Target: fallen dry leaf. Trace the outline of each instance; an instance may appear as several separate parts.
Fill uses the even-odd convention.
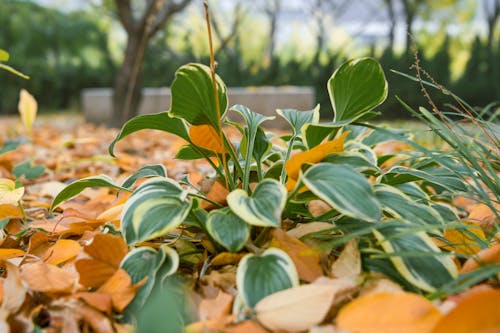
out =
[[[73,298],[81,299],[82,300],[89,305],[104,313],[110,314],[112,311],[112,302],[111,295],[106,293],[94,292],[79,292],[72,295]]]
[[[461,274],[469,272],[488,264],[500,264],[500,242],[488,248],[484,249],[480,251],[474,256],[468,259],[463,265],[460,272]]]
[[[254,321],[246,320],[244,321],[239,323],[225,328],[224,331],[226,333],[267,333],[269,332],[260,325]]]
[[[463,230],[454,228],[445,229],[444,236],[451,245],[443,245],[442,248],[449,251],[453,251],[458,254],[468,255],[472,255],[481,250],[481,242],[485,242],[486,237],[482,229],[478,226],[470,222],[464,222],[463,224],[468,226],[467,230]]]
[[[304,243],[297,239],[289,235],[280,229],[277,228],[273,230],[273,239],[271,240],[270,247],[276,247],[286,252],[290,257],[295,265],[300,279],[307,282],[311,282],[323,275],[322,268],[320,264],[320,258],[319,254]]]
[[[272,331],[281,331],[298,332],[308,329],[321,323],[329,311],[337,294],[341,293],[347,290],[351,290],[355,285],[351,280],[343,279],[337,279],[330,283],[318,284],[309,284],[284,290],[270,295],[261,300],[256,304],[255,309],[259,322]]]
[[[81,247],[79,243],[73,240],[65,239],[60,239],[51,247],[45,252],[43,259],[46,263],[54,265],[58,265],[65,262],[73,259],[77,256],[81,249]]]
[[[6,218],[6,217],[15,218],[21,218],[24,216],[23,215],[21,211],[17,205],[7,204],[0,204],[0,220]]]
[[[478,225],[482,228],[486,230],[492,230],[495,225],[499,223],[498,219],[494,212],[485,204],[478,204],[472,209],[468,217],[468,221],[469,221]],[[500,204],[495,204],[496,211],[500,211]]]
[[[245,253],[237,253],[223,252],[218,254],[213,258],[211,262],[210,261],[211,266],[217,266],[234,265],[238,264],[238,263],[245,255]]]
[[[71,272],[62,269],[56,266],[45,263],[42,261],[37,261],[33,263],[24,264],[21,268],[21,279],[26,282],[31,290],[48,293],[70,293],[75,287],[78,276]]]
[[[431,333],[446,333],[451,332],[455,333],[486,332],[500,332],[500,290],[485,290],[475,292],[458,303],[458,305],[454,308],[439,321]]]
[[[25,255],[25,252],[19,249],[5,248],[0,248],[0,260],[5,260],[18,257],[21,257]]]
[[[133,299],[136,293],[138,288],[143,285],[146,281],[146,279],[134,285],[132,284],[132,280],[125,270],[119,268],[97,291],[101,293],[106,293],[110,295],[113,307],[117,312],[122,312],[125,308]]]
[[[233,300],[233,296],[220,290],[219,290],[215,298],[206,298],[202,299],[198,307],[199,321],[207,321],[217,319],[225,316],[230,314],[231,307]]]
[[[358,247],[358,240],[354,239],[347,243],[337,259],[332,265],[331,270],[330,270],[333,276],[339,278],[351,278],[359,276],[361,273],[361,256]]]
[[[6,314],[11,314],[17,312],[23,303],[25,299],[26,293],[26,289],[22,283],[18,267],[11,263],[6,260],[5,264],[7,272],[7,278],[0,280],[2,281],[2,285],[1,310],[6,312]]]
[[[398,333],[402,332],[409,333],[421,333],[430,332],[442,316],[437,308],[433,304],[423,297],[412,293],[374,293],[355,299],[341,309],[335,323],[339,329],[361,333]]]

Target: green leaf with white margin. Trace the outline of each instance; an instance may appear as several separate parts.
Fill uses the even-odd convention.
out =
[[[279,227],[281,224],[281,216],[286,202],[287,194],[286,188],[280,183],[274,179],[266,178],[259,183],[255,188],[250,198],[245,190],[239,189],[233,190],[227,197],[227,201],[229,206],[234,213],[249,224],[257,226],[270,227]]]
[[[214,96],[214,88],[211,75],[210,68],[202,64],[196,63],[190,63],[181,67],[176,71],[175,78],[172,84],[171,91],[172,98],[170,112],[176,117],[183,119],[193,125],[201,125],[208,124],[214,127],[217,132],[219,130],[220,118],[222,118],[227,108],[227,89],[224,83],[220,77],[216,75],[217,88],[220,110],[221,114],[218,116]]]
[[[293,262],[285,252],[276,248],[269,248],[260,255],[248,254],[241,260],[238,266],[236,279],[239,296],[248,308],[252,308],[262,299],[269,295],[282,290],[298,286],[299,282],[298,274]]]
[[[75,197],[82,192],[85,188],[99,187],[103,187],[114,188],[120,190],[124,190],[130,192],[130,190],[126,188],[116,185],[112,179],[106,175],[101,175],[97,176],[94,176],[83,178],[72,183],[64,188],[54,199],[50,208],[50,211],[52,211],[63,202]]]
[[[139,289],[132,303],[127,307],[127,311],[138,309],[142,307],[148,298],[156,282],[157,278],[161,280],[177,271],[179,264],[179,257],[176,251],[165,245],[156,250],[150,247],[139,247],[132,250],[123,258],[120,267],[126,271],[131,278],[133,285],[147,277],[146,283]]]
[[[212,151],[195,146],[191,144],[187,144],[187,145],[182,146],[177,152],[174,158],[176,159],[185,160],[193,160],[205,158],[207,156],[211,157],[216,155],[213,151]]]
[[[376,198],[371,185],[363,175],[350,166],[344,165],[336,165],[328,163],[319,163],[308,169],[299,179],[318,197],[323,200],[343,214],[354,218],[358,218],[368,221],[377,221],[382,217],[382,212],[380,204]]]
[[[2,49],[0,49],[0,61],[4,62],[9,60],[9,53]]]
[[[396,218],[401,218],[405,220],[423,225],[442,225],[444,222],[440,214],[435,210],[429,206],[416,202],[394,187],[383,184],[376,184],[374,187],[376,197],[382,205],[384,210],[388,212]]]
[[[352,60],[346,62],[335,71],[329,80],[327,85],[330,98],[335,114],[334,119],[335,122],[346,122],[350,123],[363,117],[380,104],[386,99],[388,93],[387,82],[383,70],[380,65],[375,59],[366,57]]]
[[[243,248],[250,235],[250,228],[248,224],[228,208],[221,208],[223,209],[213,210],[209,213],[206,223],[206,227],[209,233],[218,243],[231,252],[237,252]]]
[[[458,271],[456,266],[450,256],[445,256],[427,234],[421,231],[414,232],[412,225],[408,223],[406,227],[402,225],[394,227],[373,230],[373,234],[379,242],[384,251],[390,255],[389,259],[393,264],[402,277],[412,285],[424,291],[432,292],[457,277]]]
[[[122,187],[129,188],[140,178],[149,178],[157,176],[163,177],[167,177],[167,172],[164,166],[160,164],[153,165],[148,165],[144,166],[138,170],[130,176],[123,182]]]
[[[338,153],[329,155],[322,161],[338,165],[348,165],[360,172],[366,172],[372,174],[380,174],[381,172],[380,168],[376,165],[366,158],[366,156],[358,152],[345,151]]]
[[[120,132],[110,145],[108,149],[110,155],[115,157],[114,150],[115,144],[125,137],[135,132],[146,129],[159,130],[176,135],[189,142],[189,134],[186,125],[183,120],[172,117],[171,112],[159,112],[161,113],[142,115],[135,117],[125,123]]]
[[[121,223],[122,233],[128,245],[144,241],[163,236],[180,225],[186,218],[190,211],[192,202],[186,200],[187,194],[176,182],[168,178],[156,177],[145,182],[138,187],[126,203],[122,213]]]
[[[451,191],[460,191],[462,192],[467,191],[467,187],[462,180],[451,172],[443,168],[430,168],[423,170],[414,169],[402,166],[397,166],[392,168],[383,176],[382,181],[383,182],[390,185],[396,185],[408,182],[423,180]]]
[[[302,136],[302,140],[305,145],[307,149],[311,149],[318,145],[328,136],[333,137],[335,136],[342,126],[337,124],[331,123],[322,123],[320,124],[306,124],[301,128]]]
[[[318,124],[320,116],[319,113],[319,104],[312,110],[302,111],[294,109],[276,109],[277,114],[284,118],[288,122],[292,128],[294,136],[300,136],[301,134],[302,127],[307,124]]]

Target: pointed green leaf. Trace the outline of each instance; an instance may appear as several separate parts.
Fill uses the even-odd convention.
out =
[[[147,165],[143,167],[138,170],[133,174],[130,176],[123,182],[122,187],[129,188],[139,179],[142,178],[148,178],[158,176],[162,177],[166,177],[167,176],[167,172],[164,166],[159,164],[155,164],[157,165]]]
[[[444,168],[430,168],[423,170],[414,169],[401,166],[393,167],[386,173],[382,179],[383,182],[390,185],[396,185],[414,181],[423,180],[430,183],[449,190],[452,191],[459,191],[464,192],[468,190],[464,182],[450,171],[449,171]]]
[[[128,244],[132,244],[163,236],[180,225],[186,218],[191,208],[191,202],[186,201],[186,195],[180,186],[170,179],[161,177],[157,177],[143,183],[134,192],[125,205],[122,213],[121,226],[124,237]]]
[[[307,124],[317,124],[319,121],[319,104],[312,110],[302,111],[294,109],[277,109],[277,114],[284,118],[288,122],[292,128],[294,136],[299,136],[301,133],[302,127]]]
[[[331,123],[323,123],[319,124],[305,124],[301,129],[303,141],[307,148],[307,149],[311,149],[320,144],[325,138],[329,136],[334,137],[341,127],[340,125]]]
[[[110,155],[114,157],[114,148],[117,142],[118,142],[125,137],[135,132],[146,129],[159,130],[176,135],[189,142],[189,136],[187,128],[185,124],[181,119],[173,118],[170,112],[159,112],[161,113],[142,115],[138,116],[126,122],[117,136],[113,141],[108,148]]]
[[[22,73],[15,69],[10,66],[0,63],[0,69],[3,69],[24,79],[29,79],[30,77]]]
[[[269,248],[260,256],[248,254],[240,261],[237,271],[237,287],[239,295],[246,306],[252,308],[262,299],[267,296],[279,291],[297,286],[299,285],[299,281],[297,271],[290,257],[282,250],[275,248]]]
[[[267,178],[259,183],[250,197],[244,190],[238,189],[231,192],[227,197],[227,201],[229,206],[234,213],[246,222],[252,225],[270,227],[279,227],[281,223],[281,215],[286,202],[287,192],[284,186],[276,180]]]
[[[55,210],[54,209],[63,202],[68,200],[76,196],[81,193],[84,189],[94,187],[103,187],[116,188],[114,189],[129,191],[128,189],[115,184],[111,178],[105,175],[99,175],[85,178],[78,180],[72,183],[66,187],[55,197],[49,211]]]
[[[227,97],[226,86],[220,77],[216,76],[220,110],[221,114],[217,114],[214,95],[214,88],[211,75],[210,68],[204,65],[196,63],[191,63],[181,67],[177,70],[176,75],[171,88],[172,99],[170,111],[174,116],[183,119],[193,125],[199,125],[208,124],[214,127],[218,131],[220,127],[220,122],[219,115],[222,119],[227,107]]]
[[[370,111],[383,102],[386,98],[388,93],[387,82],[383,70],[378,62],[372,58],[361,58],[348,61],[336,70],[328,82],[328,90],[335,115],[334,120],[336,122],[344,121],[351,122],[359,119],[367,115]]]
[[[450,256],[444,256],[429,236],[423,232],[408,232],[407,229],[413,227],[408,223],[408,227],[404,226],[400,226],[373,230],[373,233],[386,253],[391,254],[389,259],[404,279],[414,286],[425,291],[431,292],[454,279],[458,274],[457,268]],[[400,236],[403,232],[404,236]]]
[[[222,209],[214,210],[210,212],[206,223],[206,227],[211,236],[220,244],[231,252],[237,252],[243,248],[250,235],[250,227],[245,221],[241,219],[228,208],[224,208]]]
[[[0,155],[7,153],[7,152],[15,150],[19,145],[21,143],[12,141],[8,141],[4,143],[3,147],[0,148]]]
[[[193,160],[205,158],[205,155],[211,157],[211,156],[215,156],[214,152],[209,150],[198,147],[191,144],[187,144],[187,145],[182,146],[177,152],[175,156],[176,159],[185,160]]]
[[[351,217],[358,218],[368,221],[378,221],[381,217],[381,208],[379,203],[375,196],[371,185],[363,175],[351,167],[346,165],[335,165],[328,163],[319,163],[306,171],[300,179],[313,193],[343,214]]]

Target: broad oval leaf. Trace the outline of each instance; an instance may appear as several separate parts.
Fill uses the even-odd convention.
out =
[[[381,217],[381,207],[375,195],[371,185],[365,177],[357,171],[351,167],[346,165],[335,165],[327,163],[320,163],[310,168],[302,175],[301,180],[309,189],[313,193],[343,214],[354,218],[358,218],[368,221],[378,221]]]
[[[279,227],[281,223],[281,215],[286,202],[287,192],[284,186],[277,181],[273,179],[266,178],[257,185],[250,197],[244,190],[238,189],[232,191],[227,197],[227,201],[229,206],[234,213],[249,224],[258,226],[273,227]]]
[[[242,249],[250,235],[250,229],[248,224],[228,208],[221,208],[223,209],[214,210],[209,213],[206,223],[206,227],[211,236],[220,244],[231,252],[236,252]]]
[[[36,100],[29,92],[21,88],[19,101],[18,106],[18,110],[20,114],[22,123],[28,134],[30,134],[32,130],[32,127],[36,117],[38,109],[38,104]]]
[[[392,293],[385,292],[370,294],[357,298],[342,308],[337,317],[336,322],[339,329],[351,332],[371,332],[375,333],[400,332],[418,333],[423,332],[429,332],[439,320],[442,316],[439,310],[429,301],[423,297],[412,293]]]
[[[124,237],[128,244],[132,244],[143,241],[166,235],[170,231],[174,229],[182,223],[189,213],[191,206],[191,201],[186,202],[184,191],[174,181],[167,178],[157,177],[142,184],[136,190],[126,203],[122,213],[121,226]]]
[[[125,137],[135,132],[146,129],[159,130],[176,135],[189,142],[189,136],[187,128],[185,124],[181,119],[173,118],[170,112],[159,112],[161,113],[142,115],[138,116],[126,122],[123,126],[120,132],[110,145],[108,149],[110,155],[115,157],[114,150],[115,144]]]
[[[16,188],[16,183],[10,179],[4,178],[0,178],[0,204],[17,205],[20,200],[24,194],[24,187]]]
[[[190,138],[192,144],[204,149],[215,152],[221,154],[226,153],[227,149],[225,148],[222,136],[222,133],[217,132],[217,131],[212,125],[206,124],[201,125],[196,125],[190,126],[189,130],[189,134]]]
[[[252,308],[262,299],[269,295],[282,290],[294,287],[299,285],[299,281],[297,271],[292,261],[284,251],[274,248],[269,248],[261,255],[247,254],[240,262],[237,271],[237,282],[238,292],[243,302],[247,307]]]
[[[195,63],[191,63],[183,66],[178,69],[171,88],[172,99],[170,111],[174,116],[183,119],[192,125],[211,125],[218,131],[220,128],[220,119],[222,118],[227,107],[227,99],[226,86],[220,77],[216,76],[219,105],[221,114],[217,114],[217,111],[214,94],[214,88],[211,75],[210,68],[202,64]]]
[[[386,228],[374,229],[373,233],[385,252],[389,254],[389,259],[392,263],[400,275],[410,284],[422,290],[431,292],[451,281],[459,274],[456,266],[450,256],[444,256],[434,242],[423,232],[416,231],[412,229],[410,224],[406,225],[401,224],[397,226],[391,226]]]
[[[388,93],[387,82],[383,70],[378,62],[372,58],[361,58],[348,61],[336,70],[328,82],[328,90],[335,115],[334,122],[352,122],[364,116],[386,99]]]
[[[143,178],[147,178],[159,176],[162,177],[167,177],[167,172],[164,166],[160,164],[155,165],[148,165],[144,166],[138,170],[130,176],[123,182],[122,187],[126,188],[130,188],[138,179]]]
[[[63,189],[54,199],[50,208],[50,211],[54,210],[58,206],[63,202],[68,200],[76,196],[81,193],[85,189],[91,187],[103,187],[116,188],[114,189],[129,191],[128,189],[115,184],[111,178],[105,175],[99,175],[80,179],[72,183]]]
[[[0,61],[5,62],[9,60],[9,53],[2,49],[0,49]]]

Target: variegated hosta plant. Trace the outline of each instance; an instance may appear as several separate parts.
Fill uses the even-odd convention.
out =
[[[87,187],[112,187],[132,193],[121,214],[121,233],[132,250],[121,265],[138,281],[149,275],[148,282],[141,291],[138,302],[144,302],[154,283],[175,271],[180,262],[198,264],[196,255],[207,251],[211,257],[223,252],[247,253],[239,263],[237,274],[238,300],[235,311],[253,308],[263,298],[273,293],[299,284],[299,277],[293,261],[285,251],[270,246],[268,235],[276,228],[283,228],[283,221],[287,219],[287,228],[318,221],[329,223],[330,229],[304,237],[317,238],[323,252],[337,253],[345,243],[358,238],[364,271],[381,272],[413,291],[432,293],[448,283],[457,275],[457,269],[450,256],[436,245],[444,230],[459,219],[447,204],[455,193],[467,190],[467,185],[459,179],[453,158],[442,158],[442,164],[415,153],[394,155],[375,152],[377,147],[394,139],[414,145],[405,131],[382,128],[370,125],[367,121],[377,115],[375,108],[387,98],[388,90],[383,70],[377,61],[371,58],[362,58],[346,62],[332,74],[327,86],[334,112],[331,121],[319,122],[319,106],[312,110],[278,109],[276,113],[290,124],[291,133],[278,138],[272,133],[264,131],[262,124],[273,118],[257,113],[242,105],[229,106],[225,84],[218,76],[213,83],[210,69],[205,65],[193,63],[183,66],[178,70],[171,89],[172,101],[169,111],[137,117],[127,122],[108,149],[113,156],[115,144],[126,136],[143,129],[155,129],[173,134],[187,142],[178,152],[176,158],[186,160],[205,159],[213,168],[213,174],[205,175],[215,181],[211,191],[204,192],[186,177],[181,180],[170,179],[163,165],[146,165],[120,185],[105,176],[87,178],[72,183],[54,199],[52,210]],[[226,134],[228,127],[234,127],[242,134],[237,142]],[[309,208],[310,203],[321,201],[326,208],[318,214]],[[154,240],[162,245],[159,250],[147,246]],[[138,178],[150,178],[136,186]]]

